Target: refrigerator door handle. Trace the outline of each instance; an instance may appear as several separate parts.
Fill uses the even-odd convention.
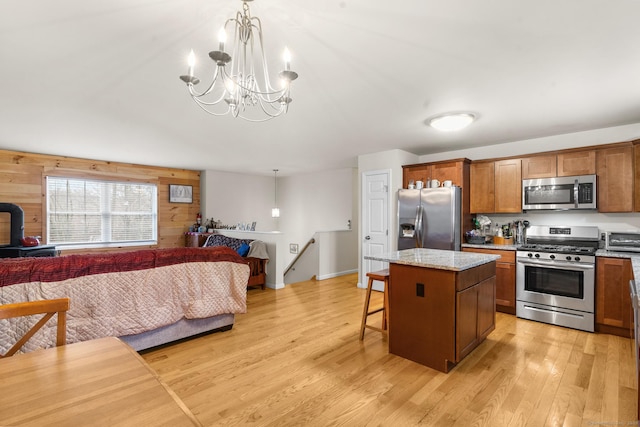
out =
[[[419,204],[416,210],[415,229],[416,248],[418,248],[422,247],[421,242],[422,244],[422,206],[420,205]]]

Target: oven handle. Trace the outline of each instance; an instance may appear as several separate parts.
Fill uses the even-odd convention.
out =
[[[526,261],[518,259],[517,262],[523,265],[527,266],[537,266],[550,268],[561,269],[589,270],[593,270],[596,266],[592,264],[576,264],[568,263],[557,261],[553,261],[549,263],[543,262],[538,262],[526,260]]]
[[[524,308],[529,310],[544,313],[560,313],[563,315],[567,316],[571,316],[582,319],[584,316],[579,315],[562,311],[560,312],[553,310],[547,310],[535,307],[526,304],[525,303]]]

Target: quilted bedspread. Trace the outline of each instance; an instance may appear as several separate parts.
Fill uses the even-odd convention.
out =
[[[246,287],[250,268],[236,252],[228,248],[218,247],[213,248],[188,248],[162,249],[115,253],[73,255],[50,258],[25,258],[0,261],[0,304],[67,297],[71,298],[71,307],[67,314],[67,343],[82,341],[109,336],[122,336],[136,334],[174,323],[181,319],[204,318],[226,313],[246,313]],[[37,319],[36,318],[0,320],[0,352],[4,353]],[[55,344],[55,322],[51,321],[24,346],[23,351],[49,347]]]

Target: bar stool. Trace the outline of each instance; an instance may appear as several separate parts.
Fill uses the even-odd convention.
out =
[[[362,319],[359,339],[363,341],[364,337],[365,328],[367,328],[381,332],[386,332],[388,329],[388,297],[389,275],[389,269],[385,269],[379,271],[366,273],[368,278],[369,277]],[[379,281],[384,282],[384,303],[382,307],[370,311],[369,308],[373,281]],[[382,327],[380,328],[367,324],[367,320],[368,316],[379,312],[382,311]]]

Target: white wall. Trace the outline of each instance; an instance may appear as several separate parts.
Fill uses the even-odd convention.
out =
[[[270,287],[279,288],[284,286],[283,271],[296,255],[289,252],[289,243],[297,243],[300,249],[319,231],[348,230],[348,222],[351,221],[353,231],[357,230],[358,218],[356,201],[358,196],[357,187],[357,170],[352,168],[334,170],[286,177],[279,176],[277,180],[277,203],[280,210],[280,219],[271,218],[271,209],[274,204],[274,177],[215,171],[203,171],[201,175],[203,218],[214,218],[232,226],[240,222],[257,222],[255,236],[235,236],[233,231],[224,233],[236,237],[253,238],[267,241],[269,254],[273,261],[269,266],[267,282]],[[329,277],[333,274],[357,269],[357,232],[347,232],[338,239],[327,239],[327,245],[341,245],[338,249],[323,249],[344,254],[353,253],[353,257],[343,257],[340,263],[328,264],[341,271],[323,271],[324,276]],[[275,231],[281,232],[268,234]]]
[[[467,158],[475,160],[523,155],[527,154],[596,145],[615,143],[640,139],[640,123],[635,124],[553,136],[513,142],[493,145],[485,147],[459,150],[420,156],[419,161],[413,163],[423,163],[460,158]]]
[[[541,152],[596,145],[600,145],[640,139],[640,124],[628,125],[534,139],[501,144],[485,147],[420,156],[419,163],[466,157],[472,160],[531,154]],[[584,211],[565,211],[563,212],[528,212],[523,214],[501,215],[486,215],[495,223],[502,224],[510,222],[516,219],[525,219],[530,221],[532,225],[587,225],[598,226],[601,231],[623,231],[640,229],[640,214],[636,213],[609,214]]]
[[[397,249],[397,240],[393,237],[398,229],[397,220],[397,190],[402,188],[402,178],[403,174],[402,165],[419,163],[419,159],[417,155],[401,150],[392,150],[388,151],[358,156],[358,194],[361,193],[362,173],[369,171],[391,170],[389,194],[390,196],[389,230],[391,247],[388,249],[392,251]],[[364,287],[364,282],[362,266],[362,231],[358,226],[358,268],[359,274],[358,287]],[[358,198],[358,218],[362,217],[362,207],[359,194]]]
[[[213,218],[222,222],[227,225],[234,225],[240,222],[245,223],[257,222],[255,231],[271,231],[278,230],[278,219],[271,218],[271,209],[274,203],[274,177],[215,171],[201,171],[201,204],[203,220]]]
[[[317,232],[343,230],[347,230],[349,220],[353,230],[357,230],[358,217],[354,201],[357,197],[357,190],[354,190],[357,177],[357,170],[350,168],[346,168],[280,178],[278,182],[279,194],[282,195],[280,207],[281,214],[280,221],[281,230],[287,237],[287,249],[284,255],[287,265],[297,256],[288,252],[288,244],[293,243],[298,244],[300,250]],[[353,238],[344,242],[356,252],[357,238],[356,233],[349,233]]]

